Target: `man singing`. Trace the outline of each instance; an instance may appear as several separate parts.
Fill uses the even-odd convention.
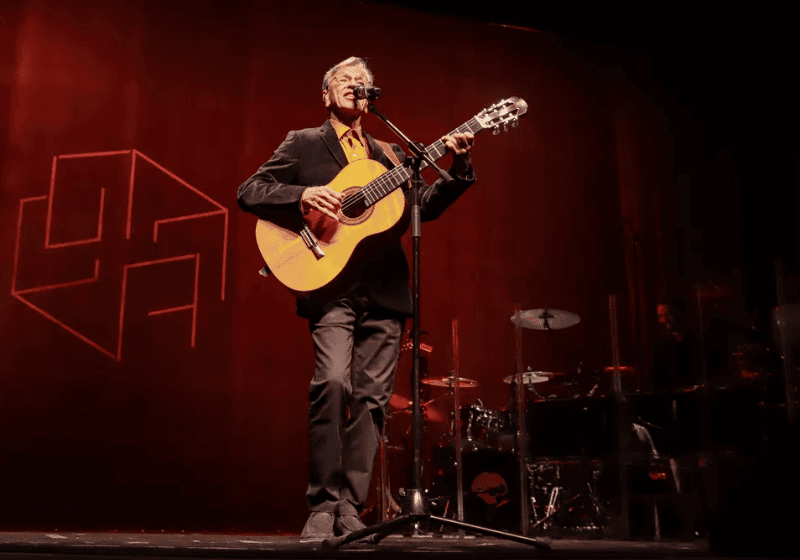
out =
[[[310,470],[306,499],[310,514],[301,534],[301,542],[313,542],[365,528],[358,515],[364,509],[375,455],[393,385],[404,324],[412,310],[408,262],[398,236],[394,236],[381,247],[372,248],[355,270],[347,270],[339,292],[315,299],[297,298],[297,315],[307,318],[315,353],[315,371],[309,387]],[[405,152],[395,144],[380,143],[362,130],[362,119],[368,112],[368,100],[358,98],[354,90],[358,85],[372,86],[373,76],[362,58],[351,57],[330,68],[323,78],[322,99],[329,116],[322,126],[290,132],[268,162],[238,188],[238,202],[242,209],[267,220],[278,218],[297,219],[313,210],[338,221],[343,195],[327,186],[347,164],[368,157],[390,169],[405,159]],[[438,181],[419,189],[422,221],[436,218],[476,180],[469,157],[474,141],[471,133],[441,137],[452,157],[451,182]]]

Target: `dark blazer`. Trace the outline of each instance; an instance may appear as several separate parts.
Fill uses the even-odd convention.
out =
[[[242,209],[266,220],[277,218],[302,221],[299,200],[306,187],[326,185],[349,163],[330,121],[326,121],[321,127],[289,132],[286,139],[277,149],[272,157],[238,188],[238,203]],[[407,259],[398,235],[382,247],[370,247],[370,252],[354,271],[348,267],[338,290],[318,299],[297,298],[297,315],[307,317],[326,302],[342,296],[357,288],[381,308],[407,316],[411,315],[412,307],[409,283],[409,269]],[[432,185],[425,185],[420,191],[422,221],[435,219],[475,181],[474,171],[470,170],[467,177],[456,177],[451,171],[454,181],[446,185],[440,178]],[[369,144],[370,157],[390,169],[395,167],[370,135],[364,134]],[[401,163],[407,156],[398,145],[390,144]]]

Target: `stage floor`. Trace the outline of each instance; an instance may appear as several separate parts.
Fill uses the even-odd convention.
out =
[[[39,559],[62,555],[71,558],[134,558],[141,560],[149,557],[166,558],[269,558],[283,559],[318,558],[400,559],[479,558],[503,559],[522,558],[601,558],[605,559],[658,558],[722,558],[710,550],[707,539],[696,539],[690,542],[569,538],[554,538],[550,540],[552,550],[542,551],[530,546],[487,537],[409,537],[392,535],[377,545],[354,544],[334,551],[323,549],[320,545],[302,544],[297,535],[266,535],[93,532],[0,532],[0,558]]]

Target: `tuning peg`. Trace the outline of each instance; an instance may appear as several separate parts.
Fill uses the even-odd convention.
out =
[[[516,128],[517,127],[519,123],[517,119],[514,119],[511,124],[512,128]]]
[[[495,126],[493,130],[493,135],[498,135],[500,133],[499,126]]]

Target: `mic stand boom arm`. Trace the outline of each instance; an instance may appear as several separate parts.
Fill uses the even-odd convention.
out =
[[[436,171],[444,181],[448,182],[452,181],[452,177],[445,171],[439,167],[427,152],[422,144],[415,142],[410,139],[381,113],[372,102],[369,106],[369,111],[374,114],[388,126],[407,146],[414,156],[415,159],[424,161]],[[415,170],[419,170],[421,164],[419,160],[411,164]]]

